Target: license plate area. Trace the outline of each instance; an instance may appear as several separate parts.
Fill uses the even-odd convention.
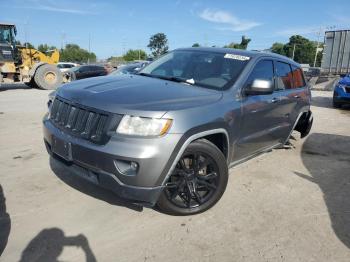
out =
[[[72,161],[72,156],[71,143],[60,139],[54,136],[52,136],[52,149],[53,153],[54,153],[68,161]]]

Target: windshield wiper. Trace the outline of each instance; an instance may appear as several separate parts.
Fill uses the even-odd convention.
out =
[[[157,76],[151,74],[145,73],[137,73],[137,75],[139,75],[149,77],[153,77],[153,78]]]
[[[192,79],[186,79],[178,77],[164,77],[164,79],[171,81],[177,82],[184,83],[192,85],[196,84],[194,83],[196,82]]]
[[[186,79],[178,77],[173,77],[175,76],[170,77],[166,76],[154,75],[146,73],[139,73],[139,75],[149,77],[157,78],[161,79],[175,82],[184,83],[192,85],[196,84],[194,83],[196,82],[192,79]]]

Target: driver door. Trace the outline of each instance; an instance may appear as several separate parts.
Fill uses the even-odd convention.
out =
[[[254,80],[265,80],[270,81],[273,86],[275,86],[274,65],[273,60],[265,59],[257,62],[243,88],[243,98],[241,104],[242,121],[238,140],[236,144],[234,160],[237,160],[251,155],[262,150],[273,146],[277,144],[281,136],[280,135],[281,111],[279,107],[280,95],[275,90],[272,94],[262,95],[244,95],[244,90],[252,85]]]

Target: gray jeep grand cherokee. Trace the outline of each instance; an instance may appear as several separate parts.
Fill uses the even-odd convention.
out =
[[[45,144],[54,161],[70,170],[75,174],[116,193],[127,200],[147,206],[157,206],[166,213],[181,215],[195,214],[209,209],[220,199],[226,188],[229,168],[257,155],[287,143],[293,130],[299,131],[302,138],[309,133],[312,123],[312,114],[310,110],[310,92],[299,65],[285,57],[268,53],[212,48],[190,48],[175,50],[163,56],[146,67],[137,75],[102,77],[73,82],[65,85],[58,89],[49,106],[49,112],[43,119]]]

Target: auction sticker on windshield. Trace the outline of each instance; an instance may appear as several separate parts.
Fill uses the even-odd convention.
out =
[[[224,57],[225,58],[238,60],[242,61],[246,61],[250,59],[250,57],[246,56],[231,54],[226,53]]]

